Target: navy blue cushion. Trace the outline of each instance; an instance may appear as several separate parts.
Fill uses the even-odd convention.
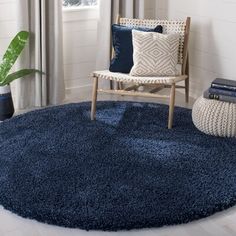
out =
[[[114,72],[129,73],[133,65],[133,50],[132,35],[132,31],[133,29],[146,32],[153,32],[162,33],[163,29],[161,25],[155,26],[157,27],[152,29],[148,28],[138,27],[137,28],[133,27],[128,27],[114,24],[113,26],[112,24],[112,31],[113,47],[115,51],[115,55],[111,62],[109,70],[112,72]]]

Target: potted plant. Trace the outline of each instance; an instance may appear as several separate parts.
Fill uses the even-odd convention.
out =
[[[23,49],[24,49],[29,37],[29,32],[25,31],[20,31],[11,42],[8,48],[3,57],[2,61],[0,65],[0,121],[11,118],[13,116],[14,112],[14,107],[11,94],[10,83],[15,80],[31,74],[37,72],[42,73],[38,70],[32,69],[23,69],[10,74],[10,72],[17,59],[20,55]]]

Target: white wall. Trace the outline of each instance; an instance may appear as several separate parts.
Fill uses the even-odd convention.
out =
[[[145,0],[145,10],[144,17],[147,19],[155,19],[156,17],[156,1],[154,0]]]
[[[156,13],[156,18],[161,19],[168,19],[168,0],[156,0],[155,3],[156,1],[156,5],[155,9]]]
[[[66,89],[84,87],[91,85],[91,81],[88,79],[88,75],[95,69],[95,60],[97,36],[97,23],[98,11],[94,8],[84,8],[80,10],[71,10],[63,12],[63,19],[64,33],[63,37],[64,41],[64,61],[65,77]],[[0,0],[0,57],[2,57],[9,43],[17,32],[16,21],[17,23],[16,14],[16,0]],[[145,0],[145,18],[155,18],[156,12],[156,0]]]
[[[98,12],[96,7],[94,8],[84,8],[72,10],[66,10],[63,12],[64,30],[64,60],[65,78],[66,88],[69,89],[74,88],[85,87],[91,84],[91,80],[88,79],[89,75],[95,68],[96,45],[97,39],[97,26]]]
[[[16,20],[16,7],[15,0],[0,0],[0,57],[1,59],[3,55],[6,50],[8,45],[11,40],[15,35],[17,33]]]
[[[236,57],[236,0],[157,0],[157,14],[166,16],[170,19],[184,19],[188,16],[192,17],[190,44],[191,94],[195,97],[200,96],[204,90],[208,88],[212,80],[216,77],[222,77],[236,80],[236,65],[235,61]],[[158,8],[159,5],[160,11]]]
[[[94,8],[89,10],[85,8],[83,10],[77,11],[64,11],[63,18],[64,16],[64,56],[65,79],[66,87],[69,88],[85,86],[91,82],[88,80],[88,76],[94,69],[95,65],[95,61],[94,57],[96,48],[97,28],[97,12]],[[8,45],[17,32],[16,5],[16,0],[0,0],[0,59],[6,50]],[[14,91],[14,86],[12,86],[12,87]]]
[[[0,62],[9,44],[13,38],[17,33],[17,29],[16,8],[16,1],[14,0],[0,0]],[[11,85],[11,87],[13,95],[13,100],[14,98],[14,81]],[[14,71],[14,67],[13,65],[13,69]]]
[[[96,47],[97,37],[97,25],[98,11],[94,8],[83,8],[85,9],[70,11],[72,10],[67,10],[63,12],[64,30],[64,57],[65,79],[67,89],[72,89],[91,86],[92,81],[88,79],[89,76],[95,68]],[[156,12],[156,0],[145,0],[145,18],[155,18]]]

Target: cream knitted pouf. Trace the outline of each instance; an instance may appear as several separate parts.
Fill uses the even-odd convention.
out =
[[[236,137],[236,104],[214,100],[207,99],[200,97],[195,103],[193,107],[192,113],[192,117],[194,125],[201,131],[207,134],[216,136],[227,137]]]

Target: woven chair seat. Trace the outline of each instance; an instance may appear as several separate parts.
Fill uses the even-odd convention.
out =
[[[169,77],[140,77],[130,76],[129,74],[119,73],[110,72],[109,70],[105,70],[103,71],[97,71],[93,72],[93,77],[97,77],[99,79],[103,79],[110,80],[118,82],[128,83],[143,84],[170,84],[185,80],[187,77],[187,75],[183,75],[174,77],[175,76]]]

